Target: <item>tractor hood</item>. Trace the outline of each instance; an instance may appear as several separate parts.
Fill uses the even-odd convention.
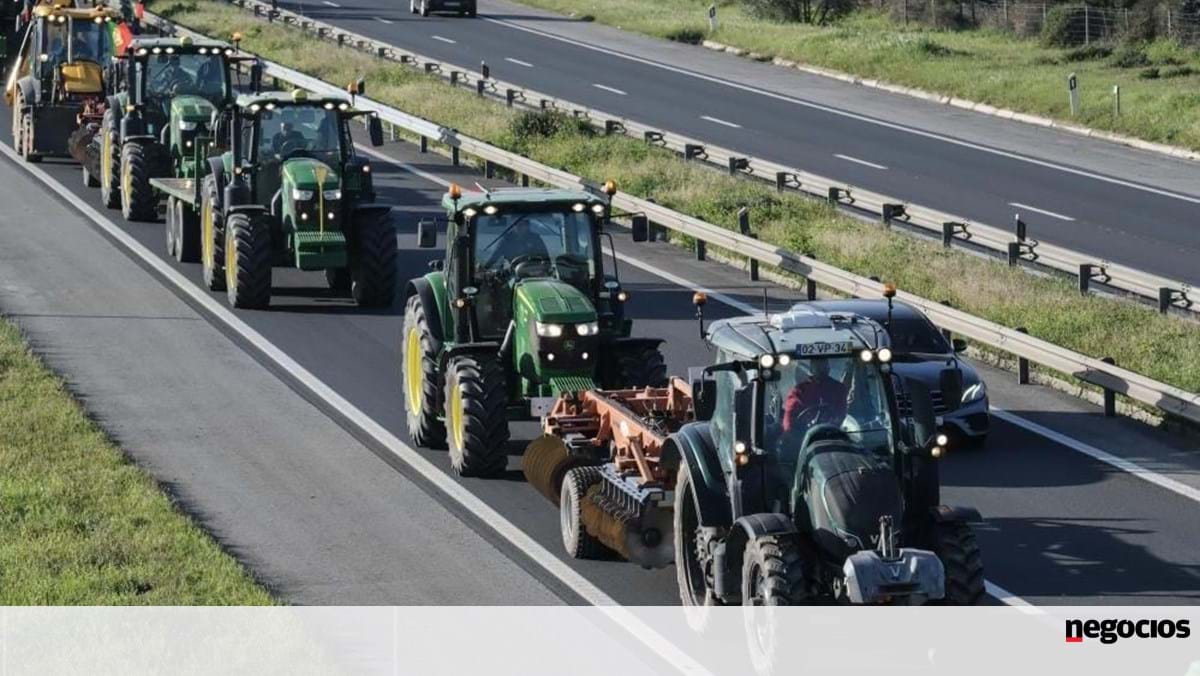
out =
[[[207,124],[211,119],[212,114],[215,108],[211,102],[204,98],[197,96],[185,95],[176,97],[171,100],[171,115],[173,119],[181,122],[202,123]]]
[[[337,172],[321,161],[309,158],[298,158],[288,160],[283,164],[282,171],[283,179],[296,189],[305,190],[331,190],[339,188],[340,178]]]
[[[533,279],[519,282],[515,292],[519,302],[525,305],[536,320],[549,323],[571,324],[595,321],[597,316],[594,306],[581,291],[567,283],[554,279]]]

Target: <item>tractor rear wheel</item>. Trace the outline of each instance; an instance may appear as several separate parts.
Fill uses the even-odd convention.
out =
[[[209,174],[204,180],[202,194],[200,221],[201,235],[201,252],[202,274],[205,287],[211,291],[225,291],[224,261],[225,257],[225,237],[223,223],[220,217],[219,191],[215,177]]]
[[[114,209],[121,207],[121,200],[119,186],[120,165],[119,134],[114,110],[105,111],[101,127],[100,179],[101,199],[106,208]]]
[[[152,159],[149,155],[153,151],[138,141],[129,141],[122,146],[120,162],[121,174],[121,205],[123,217],[131,221],[154,221],[157,216],[157,199],[150,183],[152,169],[151,165]]]
[[[769,535],[756,538],[747,543],[743,560],[742,583],[742,605],[796,605],[804,602],[806,596],[805,579],[801,554],[795,542],[788,536]]]
[[[657,346],[640,346],[632,349],[619,350],[616,356],[616,381],[609,385],[614,388],[664,387],[668,382],[667,369],[664,357]]]
[[[934,526],[934,552],[943,563],[945,574],[945,597],[936,604],[943,605],[965,606],[977,605],[982,601],[985,591],[984,571],[981,553],[973,530],[969,524],[957,522],[939,523]]]
[[[395,297],[397,248],[395,230],[388,213],[368,213],[356,223],[355,251],[351,254],[351,293],[357,305],[365,307],[391,307]]]
[[[446,425],[438,418],[441,410],[444,382],[439,366],[439,354],[429,327],[429,321],[419,294],[415,294],[408,299],[404,318],[402,356],[402,365],[407,428],[412,439],[417,445],[428,448],[446,448]]]
[[[200,259],[200,226],[198,216],[193,206],[177,199],[176,206],[174,241],[174,253],[177,261],[184,263],[197,263]]]
[[[498,475],[506,469],[509,434],[507,415],[506,375],[498,359],[488,355],[463,355],[451,358],[447,364],[445,382],[445,416],[449,450],[452,468],[458,475],[482,477]]]
[[[225,248],[225,275],[228,303],[235,308],[256,309],[266,309],[270,302],[272,277],[272,258],[269,222],[263,217],[256,214],[234,213],[227,219],[225,230],[226,235]]]
[[[560,530],[564,546],[569,556],[576,559],[594,559],[603,557],[607,549],[599,540],[588,533],[582,521],[582,506],[584,501],[590,499],[587,491],[601,480],[600,468],[593,466],[582,466],[569,469],[563,477],[560,498]]]

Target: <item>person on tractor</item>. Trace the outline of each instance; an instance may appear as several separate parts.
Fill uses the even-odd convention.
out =
[[[550,260],[550,255],[543,238],[531,232],[529,220],[530,216],[519,216],[507,233],[502,235],[494,242],[493,252],[484,265],[488,269],[494,269],[502,260],[510,263],[524,257],[533,260]]]
[[[280,124],[279,131],[272,137],[271,146],[274,154],[281,156],[307,147],[307,140],[304,134],[297,130],[292,122],[288,121],[284,121]]]
[[[797,367],[795,385],[786,397],[782,423],[783,431],[788,434],[802,433],[811,426],[818,423],[831,424],[840,424],[847,416],[849,388],[845,384],[830,375],[830,359],[814,359],[809,362],[808,373]]]

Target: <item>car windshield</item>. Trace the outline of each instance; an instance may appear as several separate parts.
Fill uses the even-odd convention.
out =
[[[294,157],[309,157],[333,166],[340,165],[342,148],[340,140],[338,115],[336,111],[316,106],[297,106],[285,105],[270,109],[264,108],[259,111],[259,157],[265,160],[283,160]]]
[[[146,100],[157,102],[165,113],[172,97],[183,95],[200,96],[215,104],[219,104],[226,94],[227,81],[222,57],[217,54],[166,54],[150,55],[144,64]]]
[[[922,353],[943,354],[951,352],[950,347],[939,330],[923,318],[893,318],[889,331],[892,348],[898,353]]]
[[[802,451],[816,440],[834,438],[848,440],[866,452],[882,456],[890,454],[893,448],[892,424],[882,375],[875,364],[868,364],[849,355],[828,358],[794,359],[786,365],[779,366],[780,378],[768,382],[765,394],[765,448],[770,452],[776,452],[782,465],[794,468]]]

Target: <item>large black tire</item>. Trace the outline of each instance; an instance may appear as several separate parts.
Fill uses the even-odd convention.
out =
[[[608,386],[615,389],[642,387],[663,387],[668,383],[667,368],[664,357],[657,346],[642,346],[637,348],[619,350],[616,355],[616,367],[613,376],[615,380]]]
[[[139,141],[129,141],[121,147],[121,207],[123,216],[130,221],[154,221],[157,217],[157,197],[150,183],[152,172],[152,150]]]
[[[327,285],[333,294],[337,296],[350,296],[352,285],[350,271],[346,268],[328,268],[324,271]]]
[[[14,145],[19,154],[26,162],[33,163],[40,162],[42,158],[34,150],[34,128],[32,115],[24,110],[25,104],[24,97],[18,94],[14,111],[15,119],[13,131],[17,132],[14,139]]]
[[[165,243],[167,256],[171,258],[176,258],[176,238],[178,229],[176,221],[179,212],[176,197],[168,197],[165,215]]]
[[[81,166],[82,181],[85,188],[95,188],[100,186],[99,179],[91,174],[86,165],[86,164]]]
[[[115,111],[110,109],[105,112],[100,130],[101,138],[100,176],[101,200],[106,208],[115,209],[121,207],[121,199],[119,185],[121,154]]]
[[[719,601],[712,592],[700,557],[699,530],[700,525],[695,492],[686,463],[681,463],[676,479],[673,514],[676,572],[681,604],[686,607],[699,607],[719,605]]]
[[[582,522],[582,504],[588,498],[588,489],[601,480],[600,468],[593,466],[581,466],[569,469],[563,478],[560,496],[560,529],[564,547],[568,555],[576,559],[593,559],[605,557],[607,549],[600,541],[588,533]]]
[[[937,605],[971,606],[980,604],[985,594],[984,570],[981,553],[973,530],[968,524],[954,522],[950,523],[939,523],[934,526],[934,536],[933,551],[943,563],[945,574],[945,596]]]
[[[507,401],[505,373],[497,357],[480,355],[464,355],[451,358],[447,364],[445,382],[445,417],[451,466],[460,476],[483,477],[496,476],[507,468],[507,444],[509,440],[509,430],[506,412]]]
[[[252,309],[265,309],[270,305],[272,274],[272,257],[269,220],[257,214],[235,213],[230,215],[225,225],[226,240],[225,245],[226,258],[225,263],[226,291],[229,304],[235,308]]]
[[[202,274],[205,287],[211,291],[224,291],[226,283],[224,270],[225,248],[224,224],[221,215],[219,192],[215,177],[211,175],[205,177],[202,187],[200,224],[201,234],[201,252]]]
[[[441,418],[444,380],[439,367],[439,354],[429,328],[428,317],[419,295],[415,294],[407,301],[403,330],[401,364],[407,426],[413,442],[422,447],[442,449],[446,447],[446,427]],[[416,376],[413,380],[409,381],[410,376]],[[416,368],[412,374],[408,370]]]
[[[395,296],[397,247],[395,230],[389,214],[369,213],[355,223],[355,249],[350,258],[351,295],[358,305],[364,307],[391,307]]]
[[[742,576],[742,605],[766,605],[781,606],[802,604],[806,599],[806,587],[802,557],[797,545],[791,537],[769,535],[756,538],[747,543],[744,553]]]
[[[201,236],[199,218],[193,206],[177,200],[177,211],[175,219],[174,244],[174,251],[176,260],[182,263],[195,263],[200,261]]]

